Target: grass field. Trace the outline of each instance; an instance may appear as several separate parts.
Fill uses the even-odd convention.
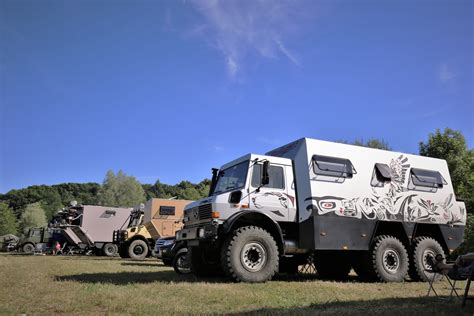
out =
[[[55,313],[98,314],[235,314],[260,315],[287,314],[291,315],[392,314],[418,315],[463,314],[474,315],[474,301],[468,301],[467,306],[462,310],[460,300],[446,301],[433,298],[425,298],[428,287],[427,283],[408,282],[396,284],[362,283],[356,281],[342,282],[322,281],[313,276],[288,278],[282,275],[275,280],[264,284],[245,284],[233,283],[223,279],[198,280],[192,276],[179,276],[171,269],[154,260],[150,260],[138,262],[122,260],[118,258],[55,256],[35,256],[0,254],[0,314],[48,314]],[[447,283],[437,283],[436,288],[448,295]],[[464,287],[464,283],[460,283],[459,288]]]

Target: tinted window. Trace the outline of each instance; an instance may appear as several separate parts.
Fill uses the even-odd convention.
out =
[[[248,167],[248,161],[241,163],[226,169],[219,172],[217,181],[215,189],[213,193],[214,194],[223,192],[239,188],[244,186],[247,175]]]
[[[269,165],[269,184],[262,187],[266,188],[285,189],[283,167]],[[262,164],[257,164],[253,166],[251,185],[256,188],[260,186],[261,182]]]
[[[422,187],[437,188],[441,188],[447,183],[440,173],[437,171],[428,170],[412,168],[411,171],[411,180],[412,184],[416,187],[420,186]]]
[[[175,207],[173,206],[160,206],[159,213],[159,215],[175,215]]]
[[[351,178],[356,172],[352,164],[349,159],[317,155],[313,155],[313,170],[316,175],[328,176],[333,177],[338,177]]]
[[[371,181],[371,185],[375,187],[383,187],[383,186],[386,182],[390,182],[392,178],[392,173],[390,168],[387,164],[376,163],[374,167],[374,169]]]

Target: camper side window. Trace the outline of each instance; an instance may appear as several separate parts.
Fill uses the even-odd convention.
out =
[[[348,159],[318,155],[314,155],[312,159],[313,161],[313,171],[316,176],[315,180],[327,181],[332,182],[343,182],[347,178],[352,178],[356,171],[350,160]]]
[[[436,192],[439,188],[443,188],[443,186],[447,184],[446,180],[443,177],[438,171],[429,170],[412,168],[410,172],[410,179],[408,189],[421,191],[428,192]]]
[[[385,183],[387,183],[391,182],[392,178],[392,173],[390,168],[387,164],[376,163],[374,167],[373,173],[371,181],[371,185],[375,187],[383,187]]]
[[[167,216],[171,215],[175,215],[175,207],[173,206],[160,206],[159,213],[159,215]]]

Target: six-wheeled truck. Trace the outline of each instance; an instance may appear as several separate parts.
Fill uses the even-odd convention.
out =
[[[452,251],[462,242],[466,216],[465,203],[456,200],[446,161],[438,159],[304,138],[261,155],[249,154],[223,165],[219,170],[214,169],[209,197],[190,204],[185,208],[183,229],[177,233],[177,241],[186,241],[192,271],[197,275],[210,275],[223,272],[235,280],[247,282],[263,282],[269,280],[278,272],[292,273],[313,257],[317,272],[322,278],[344,279],[352,268],[363,279],[390,282],[401,282],[408,274],[414,280],[427,280],[431,275],[426,271],[428,258],[439,253],[446,254]]]
[[[152,254],[157,239],[161,237],[170,236],[174,236],[176,231],[182,227],[183,210],[186,205],[192,202],[187,200],[163,199],[158,199],[154,198],[149,200],[145,205],[142,205],[131,212],[126,229],[121,229],[113,231],[113,242],[119,247],[119,253],[122,258],[129,258],[137,260],[141,260]]]

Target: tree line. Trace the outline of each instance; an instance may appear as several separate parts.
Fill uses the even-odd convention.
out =
[[[18,190],[12,190],[4,194],[0,194],[0,236],[9,233],[20,234],[31,227],[44,226],[58,210],[67,205],[74,200],[81,204],[113,206],[118,207],[132,207],[152,198],[173,198],[191,200],[196,200],[207,196],[210,188],[210,179],[205,179],[196,184],[188,181],[182,181],[174,186],[162,183],[158,180],[153,184],[142,184],[134,177],[126,174],[121,170],[116,173],[108,171],[102,184],[96,183],[64,183],[50,186],[44,185],[37,185]],[[419,154],[423,156],[445,159],[448,164],[452,181],[457,198],[464,200],[467,210],[472,212],[474,205],[474,149],[469,149],[465,139],[461,132],[447,128],[443,131],[437,130],[429,135],[427,141],[419,142]],[[459,250],[463,251],[474,251],[474,214],[468,214],[465,236],[465,242]],[[376,139],[356,140],[351,142],[343,141],[339,142],[386,150],[392,150],[387,141]]]

